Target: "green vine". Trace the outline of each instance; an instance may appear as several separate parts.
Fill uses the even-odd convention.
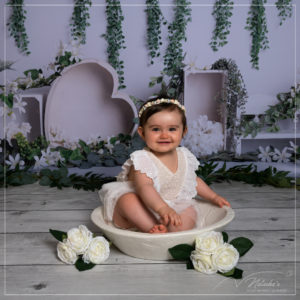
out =
[[[9,0],[7,4],[7,5],[11,6],[12,12],[12,13],[7,24],[9,32],[10,32],[10,36],[14,38],[16,44],[20,51],[26,55],[30,55],[30,51],[28,50],[28,46],[29,42],[25,27],[26,13],[27,13],[25,9],[24,8],[24,1],[22,0]]]
[[[284,21],[292,16],[292,0],[277,0],[277,2],[275,3],[278,10],[278,15],[280,19],[280,25],[282,25]]]
[[[191,20],[191,13],[190,2],[186,0],[175,0],[176,6],[175,4],[174,11],[175,12],[173,21],[168,27],[169,38],[169,42],[164,59],[164,67],[165,65],[164,71],[166,75],[171,77],[175,74],[178,74],[178,69],[181,69],[184,57],[183,51],[182,46],[183,48],[183,42],[187,40],[186,35],[186,29],[187,25]]]
[[[267,26],[264,3],[266,3],[266,0],[252,0],[252,2],[249,13],[249,17],[247,19],[247,26],[244,28],[251,32],[252,39],[251,52],[251,58],[250,62],[252,63],[252,67],[258,70],[259,68],[259,55],[260,51],[269,48],[269,43],[267,35],[268,31]]]
[[[108,45],[107,49],[108,57],[108,61],[117,72],[119,79],[119,89],[122,89],[126,87],[124,84],[124,62],[120,58],[120,50],[127,48],[124,46],[125,42],[125,38],[122,31],[122,24],[124,17],[122,12],[121,5],[119,0],[106,0],[107,5],[106,6],[107,23],[106,34],[101,35],[106,39]]]
[[[230,31],[231,23],[229,20],[232,15],[233,6],[234,2],[229,0],[217,0],[215,3],[212,15],[214,16],[216,21],[216,25],[214,30],[213,33],[212,42],[211,40],[210,45],[213,50],[213,51],[217,51],[219,47],[221,47],[227,44],[227,36],[229,35]]]
[[[161,24],[164,19],[164,18],[160,9],[159,4],[159,0],[148,0],[146,1],[147,7],[146,11],[147,17],[147,22],[148,26],[147,31],[147,44],[149,51],[149,55],[151,60],[150,63],[153,64],[154,62],[153,58],[160,56],[159,48],[162,44],[161,39]]]
[[[72,16],[71,30],[71,34],[75,41],[79,39],[81,44],[85,44],[86,42],[86,27],[91,25],[88,22],[89,17],[90,19],[88,4],[90,7],[92,3],[91,0],[74,0],[74,8]]]

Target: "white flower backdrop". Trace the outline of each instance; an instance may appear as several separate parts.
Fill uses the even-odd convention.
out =
[[[205,155],[209,155],[217,152],[223,149],[224,143],[224,136],[222,127],[222,123],[210,121],[206,115],[200,115],[197,119],[189,123],[188,124],[188,131],[182,142],[182,145],[188,148],[196,157],[200,157]]]

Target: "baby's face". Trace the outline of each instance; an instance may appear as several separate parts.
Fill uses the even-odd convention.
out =
[[[160,112],[153,114],[147,121],[144,127],[139,127],[138,131],[140,135],[151,150],[158,155],[160,154],[172,152],[176,150],[180,143],[183,135],[183,127],[181,114],[177,110],[171,111],[164,110]]]

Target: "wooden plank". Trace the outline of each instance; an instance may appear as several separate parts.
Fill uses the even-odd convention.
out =
[[[227,189],[238,192],[241,191],[252,193],[255,192],[259,192],[257,193],[263,192],[270,193],[268,192],[287,193],[287,191],[290,191],[294,189],[292,188],[280,188],[274,187],[270,185],[256,186],[242,182],[236,181],[232,181],[228,182],[224,181],[220,183],[213,183],[210,187],[215,190],[221,193],[221,191],[227,190]]]
[[[206,275],[193,270],[186,270],[185,264],[149,264],[119,265],[100,265],[89,271],[85,272],[79,272],[72,266],[65,265],[57,266],[6,266],[6,281],[7,293],[38,294],[139,294],[153,295],[162,294],[168,295],[181,294],[192,294],[196,295],[207,294],[218,294],[222,295],[231,294],[253,294],[257,295],[264,294],[295,294],[295,265],[291,263],[243,263],[238,266],[244,270],[244,280],[237,281],[218,275]]]
[[[264,185],[261,187],[248,184],[242,182],[234,181],[229,182],[213,183],[210,187],[220,194],[224,193],[224,191],[228,190],[234,192],[239,192],[241,191],[249,193],[262,193],[260,192],[267,193],[271,192],[278,193],[290,193],[294,188],[278,188],[268,185]],[[10,186],[6,189],[6,195],[14,195],[37,194],[57,194],[62,193],[67,194],[71,193],[72,195],[75,190],[78,193],[87,193],[83,190],[76,190],[72,188],[64,188],[60,190],[55,187],[53,188],[45,186],[42,186],[37,182],[33,184],[14,187]],[[5,189],[1,188],[0,191],[0,195],[3,195]]]
[[[10,211],[6,212],[6,225],[7,233],[20,232],[48,232],[49,228],[52,228],[60,230],[67,230],[70,228],[83,224],[89,227],[94,232],[99,232],[98,228],[90,221],[91,210],[81,210],[65,211]],[[276,209],[262,208],[256,209],[247,208],[245,209],[235,209],[235,218],[231,223],[226,226],[226,230],[295,230],[295,213],[294,209]],[[3,233],[3,215],[0,215],[0,233]],[[297,230],[300,224],[298,215],[297,224]]]
[[[73,190],[73,194],[70,193],[66,194],[62,191],[56,193],[55,195],[51,194],[22,194],[24,195],[16,194],[10,194],[6,195],[5,200],[6,210],[63,210],[92,209],[100,205],[101,203],[97,192],[91,192],[79,193],[75,190]],[[264,193],[250,193],[241,191],[237,193],[229,190],[220,191],[221,195],[228,199],[228,200],[234,208],[280,208],[294,208],[296,203],[294,193],[290,190],[286,191],[289,193],[278,193],[274,192]],[[3,209],[4,199],[0,204],[0,208]]]
[[[55,187],[43,186],[36,182],[37,183],[26,185],[18,186],[14,187],[10,186],[6,189],[6,194],[9,195],[19,195],[30,194],[34,195],[39,194],[58,194],[56,193],[73,194],[75,190],[78,193],[86,193],[86,191],[73,189],[72,187],[68,188],[62,188],[61,190]]]
[[[57,241],[48,233],[19,233],[15,234],[6,234],[6,253],[5,260],[7,265],[43,265],[47,264],[58,265],[62,264],[56,255],[56,249]],[[249,238],[254,243],[254,247],[246,255],[239,260],[242,262],[295,262],[295,232],[291,231],[228,231],[230,240],[237,237],[242,236]],[[109,259],[104,264],[130,264],[143,263],[147,264],[156,263],[170,263],[170,261],[157,261],[145,260],[131,257],[124,254],[114,247],[111,247],[111,251]],[[4,245],[4,235],[0,234],[0,245]],[[3,246],[0,250],[1,257],[5,256]],[[300,254],[297,252],[297,261],[300,261]],[[299,238],[297,241],[298,247],[300,246]]]
[[[97,192],[77,193],[75,189],[73,194],[65,194],[62,192],[55,195],[51,194],[21,195],[7,195],[5,200],[6,204],[6,210],[63,210],[92,209],[100,205],[101,203]]]

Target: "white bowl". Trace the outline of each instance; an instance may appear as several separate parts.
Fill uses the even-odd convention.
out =
[[[191,245],[194,243],[195,237],[201,233],[208,231],[221,231],[234,217],[234,211],[229,207],[225,206],[221,208],[207,202],[199,201],[199,205],[204,215],[204,227],[185,231],[161,234],[151,234],[116,228],[111,222],[107,223],[103,218],[103,211],[102,206],[95,208],[90,216],[94,224],[98,226],[107,238],[121,251],[130,256],[144,259],[157,260],[168,260],[172,258],[168,251],[168,249],[176,245],[185,243]]]

